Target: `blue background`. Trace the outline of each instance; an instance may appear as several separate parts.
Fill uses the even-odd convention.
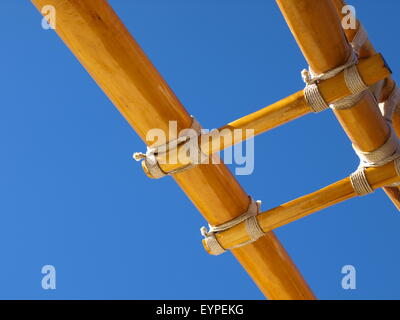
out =
[[[6,0],[0,2],[0,28],[2,45],[0,51],[1,87],[0,146],[0,299],[262,299],[263,295],[231,254],[214,257],[207,255],[202,247],[199,228],[205,221],[170,177],[156,182],[146,178],[139,165],[131,159],[132,152],[145,149],[142,142],[54,32],[42,30],[40,15],[28,0]],[[111,0],[111,4],[188,109],[207,128],[217,127],[270,104],[301,89],[303,85],[299,72],[306,64],[274,1],[224,0],[168,0]],[[398,254],[400,215],[380,189],[373,195],[348,201],[275,230],[319,299],[400,299],[400,258]],[[237,177],[248,193],[263,201],[263,209],[271,208],[345,177],[359,164],[347,138],[331,112],[304,117],[256,138],[256,161],[254,175]],[[363,1],[352,1],[375,46],[383,53],[396,74],[400,67],[398,58],[399,46],[393,37],[399,29],[400,1]],[[357,289],[349,292],[341,288],[341,267],[349,263],[357,268]],[[46,291],[41,288],[41,267],[48,263],[57,268],[57,289]],[[154,193],[160,197],[158,201],[151,200]],[[145,230],[151,222],[155,230]]]

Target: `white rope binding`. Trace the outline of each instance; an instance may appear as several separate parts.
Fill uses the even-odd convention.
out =
[[[358,30],[351,43],[352,46],[354,51],[358,56],[359,54],[361,49],[368,39],[368,34],[362,24],[360,22]]]
[[[359,29],[352,42],[351,41],[352,51],[350,56],[346,63],[325,73],[319,74],[315,74],[309,66],[309,70],[302,70],[302,76],[303,80],[306,84],[304,91],[305,99],[315,113],[323,111],[329,108],[336,109],[345,109],[350,108],[359,102],[363,96],[363,93],[369,88],[362,79],[357,67],[359,51],[368,38],[365,29],[360,25]],[[319,81],[332,78],[344,71],[344,76],[346,84],[352,95],[338,101],[329,105],[322,96],[319,90],[318,85]]]
[[[365,171],[365,167],[359,167],[355,172],[350,175],[350,181],[354,190],[358,196],[363,196],[374,192],[374,190],[369,183],[366,176]]]
[[[396,86],[390,95],[387,100],[379,104],[379,107],[382,114],[386,121],[387,121],[392,124],[392,120],[394,112],[400,107],[400,88]]]
[[[198,143],[198,138],[201,134],[201,127],[198,121],[192,117],[192,123],[191,128],[186,129],[181,132],[178,138],[156,147],[148,147],[145,154],[139,152],[134,154],[133,157],[136,161],[144,161],[151,177],[157,179],[167,176],[183,172],[192,168],[196,165],[208,159],[207,155],[203,153]],[[191,162],[180,168],[168,172],[164,172],[157,161],[157,156],[162,153],[165,153],[176,148],[183,143],[190,157]]]
[[[383,166],[390,162],[396,160],[400,155],[400,147],[399,140],[392,126],[389,126],[390,131],[390,135],[386,141],[382,146],[371,152],[364,152],[360,150],[355,146],[353,144],[353,149],[360,159],[360,166],[365,168],[366,167],[378,167]]]
[[[213,226],[209,225],[209,231],[205,226],[200,229],[208,248],[209,248],[211,254],[215,255],[219,255],[223,253],[229,249],[229,250],[241,247],[247,245],[256,241],[261,237],[265,235],[258,222],[257,217],[260,211],[261,201],[255,201],[249,196],[250,204],[248,210],[244,213],[238,217],[223,224],[217,226]],[[223,248],[216,238],[216,234],[227,230],[243,222],[247,223],[246,224],[246,230],[249,236],[250,240],[230,248]]]
[[[379,167],[393,161],[395,161],[396,171],[399,176],[400,160],[400,142],[392,126],[392,117],[394,112],[400,105],[400,90],[396,86],[387,100],[379,104],[382,115],[385,119],[390,130],[390,134],[387,140],[382,146],[371,152],[363,152],[353,145],[353,148],[360,159],[360,166],[355,172],[350,175],[350,178],[353,188],[358,195],[362,196],[375,192],[369,183],[365,174],[365,168],[372,167]],[[400,183],[396,183],[390,186],[398,186]]]
[[[353,95],[359,94],[360,93],[368,89],[368,88],[362,79],[360,75],[356,65],[354,65],[344,70],[344,76],[347,87],[349,88]]]

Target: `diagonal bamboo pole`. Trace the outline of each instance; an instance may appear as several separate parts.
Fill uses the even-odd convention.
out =
[[[103,0],[31,0],[40,11],[44,5],[54,5],[57,15],[57,32],[63,40],[139,135],[145,141],[148,129],[159,128],[167,132],[169,120],[177,120],[178,130],[190,127],[191,119],[188,113],[151,63],[107,2]],[[233,250],[235,256],[247,271],[265,295],[271,299],[314,299],[314,295],[279,241],[271,231],[256,242],[245,247]],[[243,213],[250,203],[247,194],[224,164],[198,166],[189,171],[174,176],[176,181],[207,220],[213,224],[223,223]]]
[[[388,76],[385,80],[381,82],[380,91],[375,93],[377,98],[380,103],[386,100],[395,87],[396,84],[391,76]],[[400,187],[383,187],[383,189],[391,200],[398,210],[400,210]],[[370,40],[368,39],[361,49],[360,52],[360,58],[367,58],[376,54],[377,52],[374,47]],[[349,42],[353,40],[361,24],[359,20],[357,20],[357,29],[353,29],[349,28],[344,30],[346,37]],[[333,3],[341,19],[344,19],[343,7],[347,4],[342,0],[332,0]],[[398,136],[400,132],[400,114],[398,109],[396,113],[394,111],[392,123],[395,130]]]
[[[257,217],[260,226],[263,231],[267,232],[297,220],[328,207],[339,203],[357,196],[352,186],[349,178],[346,178],[317,191],[289,202],[267,211],[260,213]],[[368,168],[366,171],[367,178],[374,190],[381,187],[395,182],[399,182],[400,178],[397,174],[394,163],[390,163],[382,167],[374,168]],[[225,248],[230,248],[250,240],[245,223],[241,223],[226,231],[216,234],[217,241]],[[204,239],[203,244],[206,250],[211,253]]]
[[[310,113],[311,109],[308,104],[304,96],[304,91],[302,90],[282,100],[260,110],[234,121],[218,129],[202,135],[197,142],[203,153],[210,155],[229,147],[246,139],[265,132],[301,116]],[[366,59],[362,59],[357,66],[360,74],[365,84],[369,86],[374,84],[388,77],[391,72],[384,59],[380,54],[376,54]],[[344,80],[344,72],[340,72],[337,76],[321,82],[318,85],[320,93],[328,103],[344,98],[351,94]],[[170,152],[162,153],[157,157],[161,168],[165,172],[170,172],[178,169],[190,162],[190,158],[186,153],[182,151],[184,145],[179,145],[177,150],[172,150],[181,156],[179,157],[172,157]],[[254,129],[254,135],[248,136],[243,132],[247,129]],[[146,166],[145,162],[141,162],[145,172],[151,177]],[[234,130],[243,130],[240,134],[234,134]],[[170,161],[167,159],[173,159],[179,161]]]
[[[344,32],[335,6],[331,0],[276,0],[307,61],[313,70],[318,73],[322,73],[332,69],[345,63],[350,55],[351,49]],[[366,152],[371,152],[383,145],[389,136],[390,132],[388,125],[383,118],[375,101],[371,95],[366,95],[357,105],[349,109],[333,111],[335,115],[353,144],[360,150]]]

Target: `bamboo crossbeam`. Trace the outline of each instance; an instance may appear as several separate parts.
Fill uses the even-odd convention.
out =
[[[337,10],[332,0],[276,0],[307,61],[313,70],[318,73],[326,72],[345,63],[350,55],[351,49],[341,25]],[[361,151],[368,152],[375,150],[384,144],[390,133],[389,127],[383,118],[375,101],[371,95],[366,95],[360,102],[350,109],[338,110],[333,111],[336,117],[353,144]]]
[[[317,191],[284,204],[270,210],[260,213],[257,217],[260,226],[264,232],[268,232],[282,226],[298,220],[304,217],[328,207],[339,203],[357,196],[348,177],[337,182]],[[390,163],[382,167],[368,168],[366,171],[367,178],[374,190],[381,187],[395,182],[399,182],[400,178],[397,174],[394,163]],[[226,231],[216,234],[217,241],[225,248],[229,248],[244,243],[250,239],[247,232],[245,223],[241,223]],[[211,252],[204,240],[203,245],[210,254]]]
[[[198,139],[198,143],[203,153],[209,155],[222,150],[253,136],[246,136],[244,130],[249,129],[254,130],[254,136],[265,132],[301,116],[310,113],[311,109],[304,96],[304,91],[302,90],[282,100],[253,113],[232,122],[216,130],[203,135]],[[388,77],[391,72],[384,59],[379,53],[373,56],[360,61],[357,67],[364,82],[369,86],[374,84]],[[344,80],[344,72],[340,72],[337,76],[321,82],[318,85],[321,94],[328,103],[344,98],[351,94]],[[165,172],[169,172],[180,168],[190,162],[190,158],[182,150],[183,146],[178,146],[177,150],[172,151],[181,156],[172,158],[169,152],[160,154],[157,158],[161,168]],[[142,165],[146,173],[151,177],[144,161]],[[243,130],[242,134],[234,134],[234,130]],[[180,160],[175,162],[168,161],[168,159]]]
[[[385,101],[396,86],[395,82],[392,77],[393,76],[388,76],[386,79],[381,81],[381,85],[377,87],[381,92],[374,92],[379,102]],[[383,189],[388,196],[391,200],[398,210],[400,210],[400,187],[383,187]],[[369,38],[362,47],[360,51],[360,58],[367,58],[376,54],[377,52],[374,47]],[[395,131],[398,136],[400,136],[400,110],[396,110],[393,115],[392,124]],[[348,41],[352,41],[357,32],[357,31],[361,24],[358,18],[356,25],[357,29],[353,29],[349,28],[344,30],[346,37]],[[344,14],[342,8],[346,5],[345,1],[341,0],[332,0],[337,12],[342,20],[344,18]]]
[[[39,10],[46,5],[55,6],[57,17],[56,31],[59,35],[143,140],[145,141],[148,130],[158,128],[168,132],[169,120],[177,120],[178,130],[190,127],[191,121],[189,114],[152,64],[107,2],[103,0],[31,0]],[[232,251],[234,255],[247,271],[265,295],[271,299],[314,299],[314,295],[274,233],[270,232],[253,244]],[[247,210],[249,203],[247,194],[224,164],[209,164],[195,167],[191,170],[174,176],[175,180],[207,220],[213,224],[221,224],[238,216]]]

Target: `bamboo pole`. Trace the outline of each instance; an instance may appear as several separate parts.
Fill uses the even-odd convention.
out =
[[[278,102],[246,116],[199,137],[198,143],[203,153],[210,155],[216,152],[220,151],[244,140],[265,132],[301,116],[310,113],[311,110],[304,96],[303,90],[302,90]],[[359,72],[365,83],[369,86],[374,84],[388,77],[391,72],[384,59],[380,54],[376,54],[368,58],[360,60],[358,67]],[[336,76],[325,81],[321,81],[318,85],[321,94],[328,103],[344,98],[351,94],[344,80],[344,71]],[[180,168],[190,162],[190,158],[183,150],[182,145],[173,151],[180,155],[180,157],[172,157],[170,152],[160,154],[157,158],[161,168],[165,172],[169,172]],[[254,130],[254,135],[246,136],[245,132],[246,128]],[[147,168],[145,162],[141,164],[149,177],[152,177]],[[234,130],[243,130],[242,134],[234,134]],[[173,158],[175,161],[168,161]]]
[[[177,120],[178,130],[191,126],[191,118],[178,99],[154,67],[107,2],[103,0],[31,0],[39,10],[46,5],[55,6],[57,17],[56,31],[59,35],[143,140],[145,141],[148,130],[158,127],[168,133],[168,121]],[[314,299],[314,295],[279,241],[272,232],[256,242],[245,247],[233,250],[235,256],[247,271],[265,295],[271,299]],[[189,171],[174,176],[176,181],[207,220],[213,224],[223,223],[241,214],[248,209],[249,201],[248,196],[224,164],[196,166]]]
[[[257,217],[260,227],[264,232],[268,232],[328,207],[357,196],[352,186],[349,177],[337,182],[315,192],[289,202],[267,211],[260,213]],[[381,167],[370,168],[366,169],[366,175],[369,182],[374,190],[383,186],[400,181],[400,177],[398,176],[393,162]],[[217,241],[225,248],[229,248],[244,243],[250,239],[247,232],[245,223],[242,223],[226,231],[216,234]],[[204,239],[203,244],[206,250],[211,253]]]
[[[392,77],[393,76],[388,76],[386,79],[382,80],[380,86],[378,86],[379,91],[374,93],[379,102],[385,101],[396,86],[395,82]],[[391,200],[398,210],[400,210],[400,187],[383,187],[383,189],[388,196]],[[369,38],[362,47],[360,51],[360,58],[367,58],[376,54],[377,52],[374,47]],[[399,137],[400,135],[400,109],[394,112],[392,121],[393,127]],[[346,4],[345,1],[341,0],[332,0],[338,14],[341,19],[345,18],[342,9]],[[356,25],[357,29],[353,29],[349,28],[344,30],[346,37],[348,41],[352,41],[357,32],[357,31],[361,24],[358,19]]]
[[[325,72],[345,63],[350,55],[351,48],[343,31],[336,7],[331,0],[277,0],[279,6],[307,61],[315,72],[320,73]],[[390,132],[389,128],[382,116],[374,100],[371,95],[366,95],[357,105],[349,109],[333,111],[335,115],[353,144],[360,150],[366,152],[370,152],[378,148],[383,145],[389,136]]]

